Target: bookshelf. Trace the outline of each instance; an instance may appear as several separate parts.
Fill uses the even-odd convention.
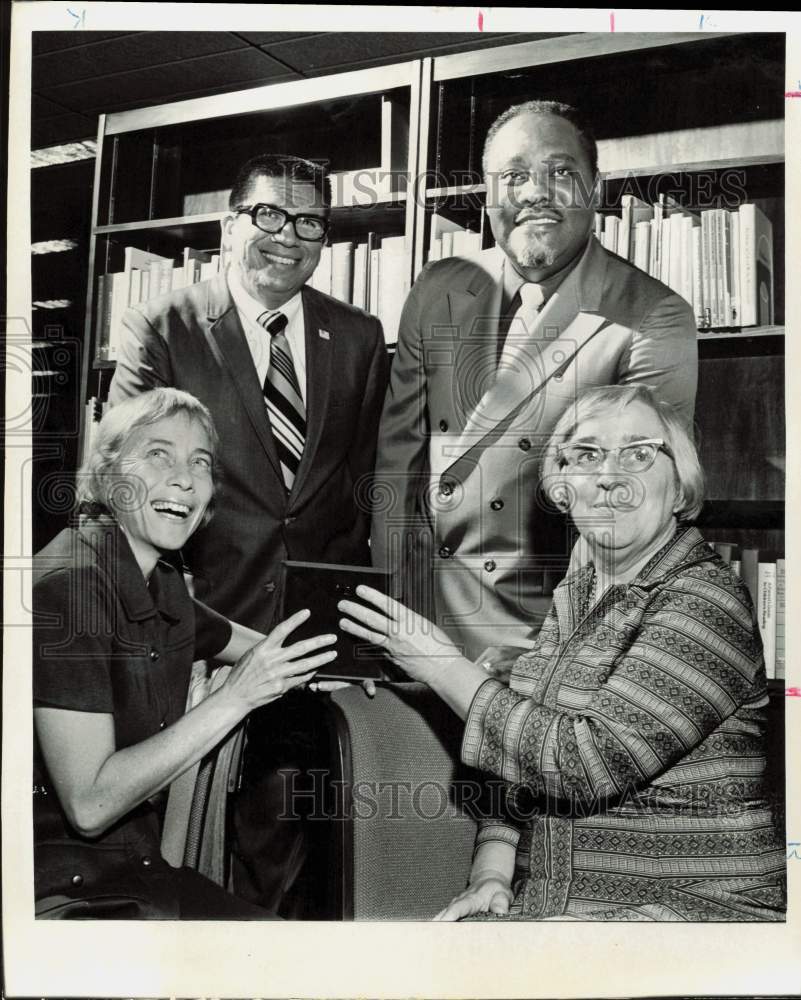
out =
[[[105,396],[114,362],[95,360],[95,293],[97,276],[121,269],[126,245],[177,258],[185,245],[204,250],[217,249],[228,184],[239,162],[267,148],[327,160],[336,177],[332,241],[364,241],[371,235],[403,238],[405,278],[410,282],[427,261],[433,221],[437,216],[471,232],[481,246],[492,245],[483,210],[486,192],[481,172],[482,143],[490,122],[509,105],[539,96],[580,105],[595,128],[603,183],[601,213],[619,215],[625,194],[653,203],[666,196],[689,212],[728,205],[732,196],[757,205],[773,227],[774,317],[770,325],[699,330],[700,371],[696,426],[710,490],[701,526],[709,538],[783,552],[784,504],[784,36],[778,33],[589,33],[548,37],[377,68],[251,89],[112,115],[100,119],[94,191],[82,381],[83,399]],[[386,180],[369,191],[369,205],[355,203],[347,188],[356,172],[381,171]],[[633,90],[648,87],[648,100],[628,100]]]

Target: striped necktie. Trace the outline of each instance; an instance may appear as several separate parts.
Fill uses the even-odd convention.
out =
[[[270,335],[270,366],[264,382],[263,390],[273,435],[275,439],[283,477],[287,491],[291,490],[297,473],[304,446],[306,433],[306,412],[293,362],[290,345],[284,333],[288,318],[281,312],[276,314],[264,313],[258,319]]]

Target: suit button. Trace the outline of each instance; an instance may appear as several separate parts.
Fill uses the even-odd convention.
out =
[[[143,867],[151,867],[153,863],[151,856],[144,856],[141,860]]]
[[[521,438],[518,443],[519,448],[523,451],[528,451],[532,447],[530,439],[526,438]]]
[[[72,876],[71,881],[72,885],[79,887],[82,885],[84,880],[82,875],[78,874]]]
[[[504,500],[497,498],[499,499],[494,499],[490,502],[490,506],[493,511],[499,511],[503,509],[504,505]]]
[[[289,516],[284,519],[284,525],[287,526],[291,525],[296,519],[296,517],[294,516]]]
[[[166,726],[166,720],[163,719],[159,724],[159,729],[162,730],[167,727]]]
[[[453,484],[447,481],[442,481],[439,486],[439,495],[444,498],[449,498],[453,495],[454,489]]]
[[[159,651],[152,647],[149,654],[151,661],[157,661],[160,657]]]
[[[267,592],[272,594],[275,590],[276,586],[274,582],[270,581],[264,584],[263,585],[263,589]]]
[[[444,419],[439,421],[439,428],[441,432],[446,432],[448,429],[448,423]]]
[[[485,561],[484,566],[485,571],[489,572],[493,572],[496,568],[496,562],[492,559]]]
[[[451,548],[446,545],[442,545],[439,550],[439,555],[444,559],[449,558],[452,554]]]

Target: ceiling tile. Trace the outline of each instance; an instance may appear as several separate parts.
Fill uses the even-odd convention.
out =
[[[247,49],[248,43],[226,32],[141,32],[110,40],[38,56],[33,59],[33,79],[35,89],[40,81],[46,81],[49,86],[95,78],[101,76],[152,67],[229,51]]]
[[[36,93],[32,93],[32,103],[31,112],[33,119],[42,119],[61,115],[65,113],[64,108],[50,101],[46,100]]]
[[[87,113],[104,113],[123,105],[127,106],[164,103],[206,93],[217,88],[232,89],[269,83],[291,78],[293,74],[260,50],[250,48],[243,50],[179,62],[52,87],[39,87],[39,95],[71,108],[80,108]]]
[[[266,48],[278,59],[303,73],[318,73],[366,64],[377,64],[394,60],[400,61],[426,54],[474,49],[542,36],[500,34],[492,36],[473,33],[357,32],[336,32],[271,44]]]
[[[300,32],[292,31],[258,32],[247,31],[243,32],[237,32],[238,35],[252,44],[262,47],[294,39],[312,37],[323,33],[319,32]]]
[[[97,121],[83,115],[67,113],[56,117],[50,117],[42,119],[33,119],[31,125],[31,149],[38,149],[78,139],[95,138],[97,134]]]
[[[64,30],[66,31],[32,31],[32,50],[34,56],[48,52],[78,47],[100,41],[122,38],[132,32],[113,32]]]

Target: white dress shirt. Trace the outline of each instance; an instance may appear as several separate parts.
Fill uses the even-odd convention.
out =
[[[227,274],[228,285],[237,310],[260,383],[263,387],[270,364],[270,336],[258,319],[265,313],[265,306],[253,298],[242,286],[235,271],[229,267]],[[287,326],[284,332],[291,348],[294,366],[304,404],[307,396],[306,378],[305,323],[301,292],[299,291],[278,309],[267,310],[268,320],[281,311],[287,318]]]

